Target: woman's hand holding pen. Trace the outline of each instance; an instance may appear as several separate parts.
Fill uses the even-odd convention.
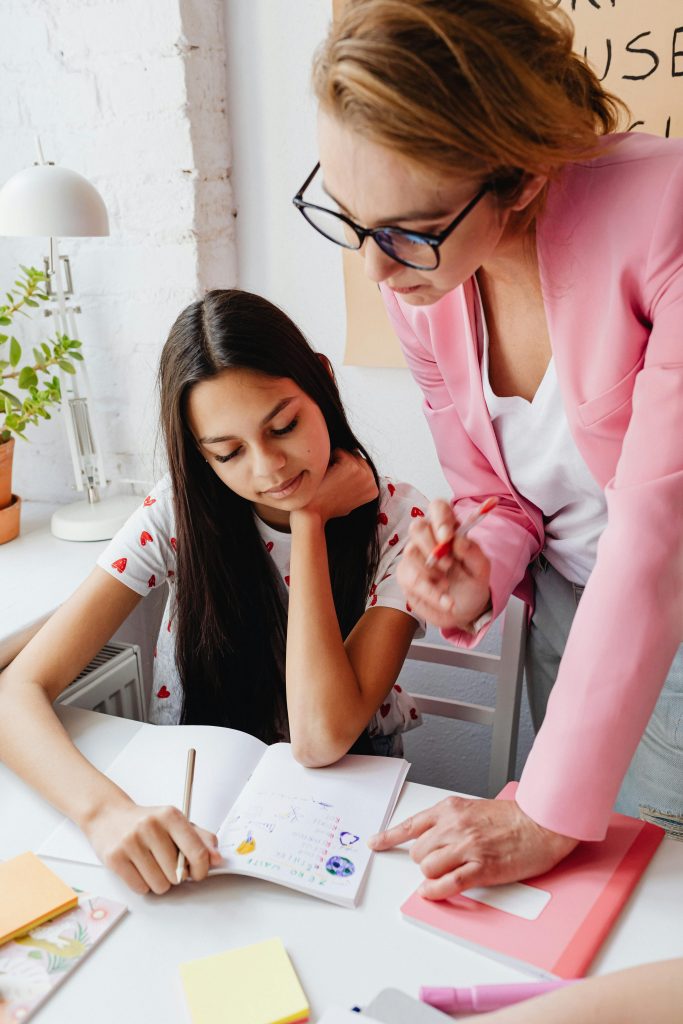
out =
[[[438,499],[430,504],[427,517],[415,519],[410,528],[410,537],[398,569],[398,580],[412,609],[430,623],[443,629],[454,628],[466,629],[490,607],[490,562],[477,543],[466,536],[456,536],[460,524],[448,502]],[[437,545],[450,540],[448,550],[429,567],[428,563]]]
[[[210,867],[217,865],[221,860],[215,835],[193,824],[175,806],[153,807],[139,806],[123,794],[120,802],[110,802],[81,826],[102,863],[121,877],[134,892],[163,894],[175,884],[179,849],[185,855],[188,877],[199,882],[207,876]]]

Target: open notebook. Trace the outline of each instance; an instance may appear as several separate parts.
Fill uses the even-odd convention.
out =
[[[157,726],[143,723],[105,772],[140,805],[181,805],[187,752],[191,746],[197,750],[191,812],[193,822],[217,833],[224,862],[211,873],[236,873],[257,876],[344,906],[356,906],[371,856],[366,841],[371,834],[384,827],[392,814],[409,766],[403,759],[348,755],[330,767],[307,770],[294,760],[289,743],[270,746],[240,731],[208,726]],[[39,848],[42,856],[95,864],[100,862],[82,833],[66,818]]]

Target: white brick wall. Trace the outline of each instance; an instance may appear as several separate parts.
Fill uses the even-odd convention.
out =
[[[34,135],[40,134],[46,157],[85,174],[100,189],[110,213],[111,235],[107,238],[63,241],[61,249],[71,256],[78,297],[84,310],[79,322],[95,400],[93,412],[104,449],[108,476],[156,477],[163,464],[153,459],[156,428],[155,374],[159,353],[171,322],[182,307],[209,287],[234,285],[236,277],[228,127],[226,113],[225,38],[221,0],[4,0],[0,5],[0,184],[34,160]],[[30,431],[32,445],[17,444],[14,489],[27,499],[74,500],[73,478],[61,416]],[[41,265],[45,240],[0,238],[0,295],[20,262]],[[35,329],[21,326],[22,339]],[[49,329],[50,320],[36,326]]]

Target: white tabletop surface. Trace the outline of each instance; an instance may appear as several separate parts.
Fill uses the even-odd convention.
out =
[[[51,514],[59,506],[40,502],[22,502],[21,531],[18,538],[0,546],[0,667],[7,664],[42,623],[88,575],[108,541],[80,542],[60,540],[52,535],[49,525]]]
[[[52,860],[48,863],[70,884],[126,903],[131,910],[39,1012],[40,1024],[79,1024],[83,1022],[188,1024],[179,981],[178,963],[273,937],[282,938],[309,999],[314,1022],[330,1003],[345,1007],[369,1002],[380,989],[391,985],[415,996],[421,984],[463,985],[528,980],[519,973],[403,921],[398,907],[420,882],[421,874],[404,849],[375,856],[360,906],[351,911],[273,884],[240,876],[216,876],[200,884],[185,883],[162,897],[135,895],[107,869]],[[603,973],[641,962],[683,956],[683,845],[666,838],[593,965],[592,973]],[[0,859],[37,847],[60,819],[58,814],[0,765]],[[61,708],[59,714],[78,746],[98,767],[107,766],[136,728],[136,723],[74,708]],[[446,794],[439,790],[407,782],[396,811],[395,821],[432,804]]]

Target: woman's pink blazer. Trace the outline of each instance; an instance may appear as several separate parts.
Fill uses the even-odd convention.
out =
[[[618,790],[683,636],[683,141],[632,134],[609,137],[599,158],[568,167],[549,190],[548,202],[537,226],[537,249],[549,333],[568,422],[579,451],[606,495],[609,521],[599,542],[597,558],[573,624],[545,720],[528,759],[516,798],[527,815],[549,829],[589,841],[602,838]],[[541,512],[518,495],[511,486],[484,401],[475,328],[473,281],[468,281],[429,307],[411,307],[382,285],[383,298],[412,373],[424,393],[424,409],[459,517],[489,495],[499,495],[500,506],[477,528],[477,539],[492,562],[491,584],[494,616],[503,610],[512,592],[530,599],[526,568],[544,546],[544,530]],[[475,646],[485,629],[477,637],[455,630],[443,634],[456,645]]]

